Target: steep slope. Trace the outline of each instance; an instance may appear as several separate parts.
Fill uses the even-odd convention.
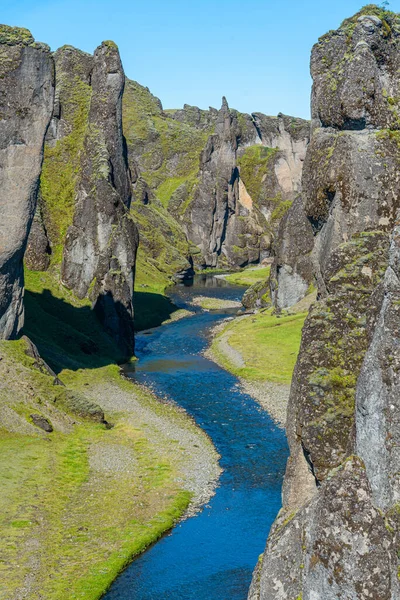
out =
[[[7,339],[15,337],[23,326],[23,257],[27,242],[27,238],[36,207],[38,183],[43,156],[44,137],[51,117],[54,93],[54,70],[49,48],[43,44],[35,42],[28,30],[0,25],[0,184],[1,194],[0,255],[0,338]]]
[[[163,110],[161,102],[145,88],[128,80],[124,97],[124,130],[127,140],[130,165],[134,178],[134,200],[131,210],[140,212],[144,221],[149,218],[151,207],[163,215],[170,215],[167,232],[172,225],[171,217],[181,234],[177,238],[178,253],[172,254],[168,267],[175,263],[181,269],[190,268],[192,260],[196,268],[215,267],[236,267],[259,261],[270,254],[271,243],[281,218],[300,190],[301,171],[309,135],[309,122],[280,115],[276,119],[258,113],[247,115],[230,109],[225,99],[219,111],[211,108],[207,111],[186,105],[180,110]],[[151,234],[148,226],[145,232],[146,242],[151,248]],[[165,270],[165,260],[160,260],[159,267]]]
[[[264,556],[257,568],[248,598],[271,600],[281,598],[334,600],[393,599],[399,597],[399,473],[398,387],[400,321],[398,312],[399,276],[399,248],[398,217],[400,186],[399,178],[398,109],[400,16],[371,4],[320,39],[312,50],[311,70],[314,81],[312,99],[313,132],[304,167],[302,200],[283,225],[276,268],[278,304],[291,303],[289,278],[294,283],[304,280],[303,291],[312,277],[318,286],[318,301],[313,304],[304,326],[301,347],[294,374],[288,409],[288,437],[290,452],[283,489],[283,508],[272,529]],[[296,221],[304,228],[303,240],[290,234]],[[296,295],[305,294],[298,285]]]
[[[80,299],[87,297],[92,301],[94,309],[106,330],[124,350],[127,356],[133,354],[133,288],[135,261],[138,238],[136,227],[129,213],[131,198],[131,181],[122,129],[122,96],[125,79],[117,47],[111,42],[104,42],[92,56],[68,46],[59,49],[54,56],[56,76],[56,97],[51,124],[46,140],[45,157],[41,179],[40,200],[28,247],[27,266],[38,271],[50,265],[50,272]]]

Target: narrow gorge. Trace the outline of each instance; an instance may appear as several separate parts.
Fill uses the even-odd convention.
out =
[[[147,87],[126,77],[117,44],[104,40],[91,55],[68,44],[53,52],[23,28],[0,25],[0,367],[0,468],[1,496],[0,600],[134,599],[171,598],[178,600],[379,600],[400,599],[399,369],[400,303],[400,15],[383,6],[368,5],[317,40],[311,51],[311,121],[282,114],[244,113],[229,107],[224,96],[220,108],[166,109]]]

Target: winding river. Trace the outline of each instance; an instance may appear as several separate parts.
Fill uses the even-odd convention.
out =
[[[167,535],[134,561],[117,579],[105,597],[106,600],[246,600],[253,569],[264,548],[269,529],[281,505],[281,485],[288,452],[285,434],[260,407],[253,399],[241,391],[237,378],[202,356],[202,351],[208,346],[207,336],[211,327],[229,315],[229,311],[207,312],[198,309],[195,315],[160,327],[137,336],[137,354],[140,359],[135,371],[129,375],[153,389],[158,394],[169,397],[188,411],[211,438],[221,456],[222,475],[215,495],[201,513],[180,523]],[[178,285],[171,288],[169,295],[178,306],[185,307],[193,296],[204,295],[239,301],[244,290],[215,277],[197,276],[192,286]]]

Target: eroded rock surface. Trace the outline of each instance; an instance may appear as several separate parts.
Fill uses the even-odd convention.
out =
[[[312,99],[313,131],[305,162],[302,179],[302,200],[294,204],[281,224],[273,272],[272,291],[277,307],[289,306],[309,283],[317,285],[318,297],[305,321],[300,351],[293,378],[288,411],[288,437],[290,452],[283,489],[283,508],[271,532],[262,563],[256,570],[249,598],[320,600],[394,600],[400,593],[398,580],[400,467],[398,406],[399,382],[398,349],[400,341],[399,284],[399,141],[396,118],[397,100],[388,100],[398,87],[397,59],[400,41],[400,17],[381,8],[369,6],[320,39],[312,51],[313,94]]]
[[[0,25],[0,187],[1,191],[0,206],[1,213],[0,232],[0,338],[7,339],[15,337],[23,326],[23,257],[36,205],[39,179],[43,156],[43,142],[52,112],[54,92],[54,72],[52,60],[48,46],[35,42],[28,30]]]
[[[128,355],[132,354],[134,345],[133,330],[133,284],[138,232],[129,212],[131,197],[131,181],[125,141],[122,130],[122,100],[125,78],[118,50],[113,42],[104,42],[92,56],[66,45],[54,54],[56,70],[56,95],[52,121],[48,132],[42,177],[40,210],[47,238],[51,246],[52,266],[57,267],[61,263],[61,282],[80,298],[89,297],[106,330]],[[30,240],[29,248],[33,251],[40,239],[36,227]]]
[[[185,261],[190,256],[197,267],[225,266],[236,267],[255,262],[271,254],[271,245],[280,221],[301,188],[301,172],[309,136],[309,122],[281,115],[275,118],[256,113],[244,114],[230,108],[224,98],[220,111],[212,108],[207,111],[186,105],[182,110],[164,111],[159,100],[136,82],[128,81],[124,98],[124,125],[127,137],[130,164],[134,179],[134,212],[139,211],[144,223],[150,206],[162,213],[168,212],[170,222],[167,227],[177,226],[188,243],[185,251],[182,236],[177,236],[179,251]],[[146,231],[148,246],[151,253],[151,233]]]

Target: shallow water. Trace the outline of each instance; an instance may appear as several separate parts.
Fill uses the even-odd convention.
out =
[[[281,505],[281,487],[288,451],[285,435],[251,397],[241,392],[237,378],[200,355],[207,346],[207,334],[210,328],[228,315],[229,311],[209,312],[198,310],[196,315],[137,336],[137,354],[140,361],[130,376],[152,388],[158,394],[169,397],[187,410],[210,436],[221,456],[221,465],[224,470],[215,495],[201,513],[179,524],[167,535],[132,563],[116,581],[105,597],[106,600],[246,600],[253,569],[264,548],[269,529]],[[170,289],[170,295],[174,302],[183,307],[196,295],[205,295],[239,301],[244,289],[211,277],[197,277],[193,286],[180,285]]]

